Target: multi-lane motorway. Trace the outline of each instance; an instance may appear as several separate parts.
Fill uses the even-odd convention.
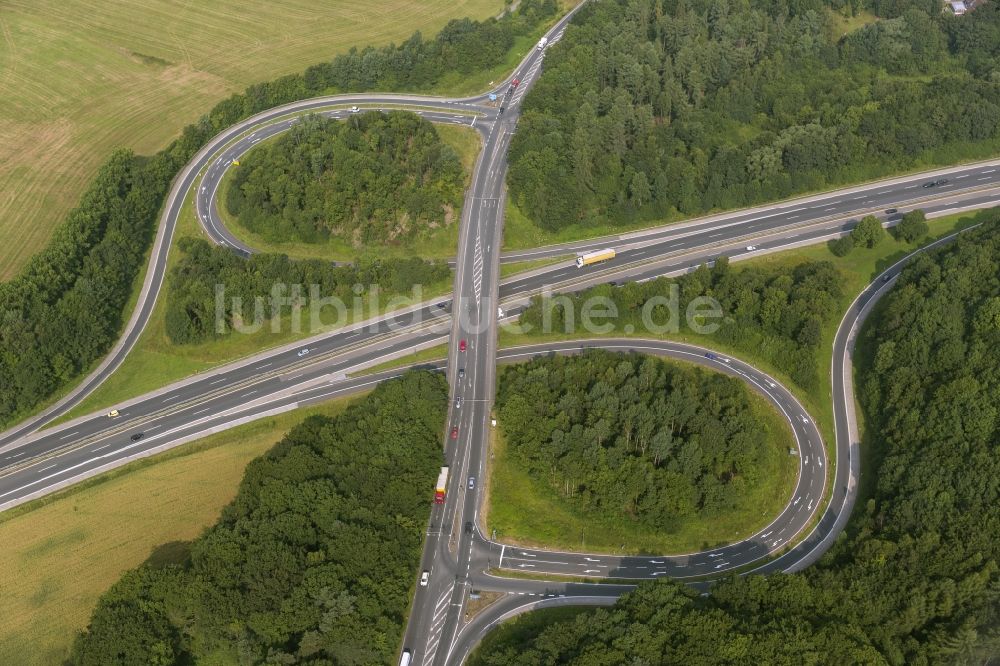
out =
[[[182,171],[168,197],[140,299],[122,338],[103,364],[75,390],[44,413],[0,435],[0,511],[139,457],[254,418],[366,388],[402,370],[348,378],[347,372],[449,340],[449,357],[439,366],[448,373],[453,401],[442,441],[451,474],[446,503],[433,506],[420,568],[430,573],[427,586],[418,585],[402,646],[417,664],[458,664],[488,629],[505,616],[542,605],[609,603],[638,580],[668,577],[698,580],[728,572],[795,570],[815,561],[843,528],[855,497],[859,461],[849,369],[853,338],[863,318],[899,271],[898,263],[860,295],[842,321],[834,343],[832,375],[836,441],[826,448],[809,414],[779,382],[735,358],[707,355],[707,349],[653,340],[581,340],[497,351],[497,304],[502,301],[509,317],[529,295],[544,289],[570,290],[609,280],[634,280],[681,272],[724,255],[739,259],[843,234],[862,215],[872,213],[890,221],[917,206],[932,214],[984,207],[1000,202],[1000,166],[986,163],[899,178],[642,232],[501,255],[507,149],[518,119],[520,101],[540,71],[545,51],[534,49],[496,90],[506,111],[486,104],[488,94],[461,99],[390,95],[348,95],[306,100],[264,112],[218,134]],[[346,118],[355,104],[364,110],[405,106],[436,122],[467,124],[480,132],[483,145],[463,207],[453,295],[340,329],[196,376],[117,406],[118,415],[92,414],[38,433],[37,428],[70,409],[118,367],[142,332],[162,285],[170,241],[187,194],[193,191],[198,218],[211,239],[245,255],[253,251],[227,230],[217,212],[217,187],[228,165],[259,142],[288,129],[304,111]],[[686,555],[629,556],[519,548],[489,539],[478,521],[497,362],[523,359],[542,352],[573,353],[590,346],[663,355],[695,362],[738,377],[767,398],[787,419],[795,435],[800,474],[784,510],[764,527],[737,542]],[[500,282],[499,262],[552,257],[611,246],[619,252],[613,261],[580,270],[566,261]],[[507,595],[467,622],[466,603],[472,590],[501,591]],[[548,32],[550,44],[557,42],[570,19],[568,15]],[[510,571],[529,573],[549,580],[504,577]],[[610,581],[597,585],[584,581],[598,578]]]

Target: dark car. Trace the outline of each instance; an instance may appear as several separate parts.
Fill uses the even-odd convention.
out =
[[[473,524],[470,520],[465,523],[465,532],[471,534],[473,531]]]
[[[886,215],[887,214],[894,214],[898,212],[898,208],[890,208],[885,210]]]
[[[922,188],[930,188],[935,187],[936,183],[932,181],[931,182],[927,182],[923,184]]]
[[[882,282],[885,283],[889,281],[892,277],[892,275],[888,273],[882,276]]]
[[[131,436],[131,440],[133,441],[137,441],[141,440],[144,436],[144,433],[140,432],[132,435]]]
[[[717,356],[713,353],[709,352],[705,354],[705,358],[709,359],[710,360],[717,360]]]
[[[465,378],[465,369],[461,367],[458,371],[458,379],[461,380]]]

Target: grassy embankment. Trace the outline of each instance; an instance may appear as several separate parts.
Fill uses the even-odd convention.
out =
[[[828,261],[834,264],[843,276],[844,295],[838,307],[838,314],[824,327],[822,341],[817,349],[816,361],[821,377],[829,377],[833,339],[840,322],[840,313],[845,312],[858,293],[880,272],[915,249],[917,245],[899,242],[887,236],[875,249],[857,248],[847,257],[839,258],[831,254],[824,243],[762,256],[733,264],[735,270],[748,266],[793,266],[806,261]],[[685,334],[668,335],[661,338],[702,345],[741,359],[769,373],[791,390],[816,421],[831,457],[834,438],[832,404],[829,381],[824,381],[814,389],[806,391],[794,384],[789,377],[763,359],[734,349],[708,336]],[[974,223],[974,214],[959,214],[928,221],[932,232],[918,245],[923,245]],[[505,348],[525,344],[580,337],[577,335],[555,334],[544,335],[532,334],[522,335],[505,330],[500,333],[500,346]],[[655,337],[638,332],[630,336],[620,333],[612,333],[607,337]],[[498,511],[495,505],[490,511]]]
[[[653,531],[622,514],[620,521],[605,520],[577,509],[542,481],[535,479],[507,452],[502,433],[494,431],[493,450],[488,477],[488,506],[483,515],[488,534],[495,528],[498,540],[519,545],[589,552],[680,554],[712,548],[747,537],[768,524],[782,509],[794,489],[798,471],[798,459],[786,453],[795,444],[789,426],[761,396],[750,392],[751,409],[767,431],[769,446],[760,469],[761,483],[749,489],[739,506],[730,511],[708,517],[693,517],[684,521],[673,531]]]
[[[317,333],[308,331],[308,311],[303,314],[303,331],[299,333],[293,331],[288,318],[281,322],[280,330],[274,334],[267,325],[254,334],[232,334],[218,339],[192,345],[175,345],[168,338],[165,327],[165,298],[161,295],[156,304],[149,323],[137,343],[120,368],[78,406],[56,422],[62,422],[93,411],[105,408],[191,375]],[[189,194],[179,219],[167,264],[171,268],[181,259],[176,244],[182,237],[205,237],[194,211],[193,198]],[[460,154],[464,165],[473,162],[479,149],[478,137],[472,130],[464,128],[448,128],[456,131],[444,134],[446,138]],[[425,299],[446,293],[450,290],[453,281],[450,277],[438,283],[422,286],[421,298]],[[171,288],[169,273],[163,285],[163,295]],[[339,325],[346,325],[355,318],[350,310],[347,320]],[[365,317],[374,314],[366,311]]]
[[[174,561],[184,556],[183,542],[194,538],[217,520],[220,511],[235,495],[246,464],[272,447],[290,428],[311,414],[333,415],[342,411],[354,398],[342,398],[314,407],[271,417],[217,434],[148,459],[138,461],[39,500],[0,514],[0,611],[0,663],[26,666],[56,664],[65,659],[77,631],[84,629],[97,598],[126,571],[146,561]]]
[[[31,255],[46,245],[54,228],[76,204],[94,172],[115,147],[124,146],[149,155],[167,145],[182,129],[221,100],[255,82],[297,72],[356,46],[398,43],[418,29],[428,38],[453,18],[469,17],[481,19],[498,14],[504,7],[502,0],[429,0],[419,3],[391,0],[374,4],[350,0],[337,0],[320,5],[300,0],[219,0],[210,6],[159,1],[115,0],[97,4],[80,0],[15,0],[5,3],[0,29],[0,189],[8,194],[0,204],[0,281],[14,276]],[[445,81],[439,93],[468,93],[485,89],[493,73],[478,77]]]

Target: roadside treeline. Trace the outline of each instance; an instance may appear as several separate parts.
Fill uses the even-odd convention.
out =
[[[861,336],[875,358],[858,369],[859,397],[867,417],[865,447],[871,447],[873,492],[855,507],[851,526],[822,561],[798,574],[740,578],[714,585],[710,598],[670,581],[644,585],[611,610],[598,610],[547,627],[539,633],[490,643],[473,665],[716,664],[984,664],[1000,655],[1000,484],[1000,230],[1000,215],[994,213],[987,228],[971,231],[951,245],[915,260],[905,271]]]
[[[19,276],[0,285],[0,425],[8,423],[17,415],[28,412],[79,375],[106,352],[118,335],[135,279],[144,260],[161,203],[173,174],[184,161],[168,151],[151,158],[140,158],[125,150],[119,150],[103,165],[78,206],[57,229],[48,247],[33,257]]]
[[[450,224],[458,219],[465,176],[457,153],[441,140],[432,123],[411,112],[393,111],[386,113],[368,112],[340,121],[315,115],[306,116],[282,137],[252,149],[236,169],[227,194],[226,206],[242,225],[269,240],[316,242],[334,236],[354,245],[400,243],[430,229]]]
[[[818,387],[819,377],[816,356],[824,325],[838,315],[839,302],[842,295],[841,276],[830,262],[807,262],[794,266],[733,268],[723,256],[709,269],[705,264],[693,272],[676,278],[661,278],[643,283],[629,282],[617,287],[605,284],[571,295],[560,295],[547,299],[536,296],[522,315],[521,322],[536,331],[549,329],[556,334],[583,330],[585,308],[596,298],[608,299],[618,316],[591,320],[596,324],[610,326],[607,332],[651,332],[643,318],[645,311],[652,326],[668,328],[676,312],[674,332],[691,335],[700,333],[690,326],[717,325],[717,330],[705,334],[705,340],[718,340],[767,361],[788,374],[796,383],[808,390]],[[697,314],[711,311],[709,307],[699,307],[696,300],[703,297],[715,299],[721,307],[720,317],[707,317]],[[670,306],[674,293],[676,307]]]
[[[515,202],[539,226],[554,231],[570,225],[659,219],[672,214],[690,215],[718,208],[731,208],[919,167],[990,154],[1000,148],[1000,11],[992,2],[958,19],[943,17],[939,2],[875,3],[888,17],[833,42],[831,18],[822,1],[741,3],[728,0],[604,0],[584,6],[563,40],[546,57],[545,73],[525,98],[524,113],[511,146],[510,189]]]
[[[768,428],[752,407],[746,387],[737,379],[640,355],[589,351],[576,357],[554,356],[502,368],[496,403],[509,453],[536,479],[567,500],[579,511],[605,522],[632,520],[656,530],[669,530],[688,517],[708,517],[740,505],[746,492],[762,481],[760,471],[768,444]]]
[[[363,301],[365,314],[373,315],[368,306],[373,290],[378,290],[381,305],[394,296],[417,297],[411,290],[418,286],[422,289],[433,287],[450,278],[451,272],[446,262],[426,261],[418,257],[402,258],[366,256],[349,265],[337,265],[320,259],[294,260],[283,254],[254,254],[248,260],[238,256],[225,247],[213,245],[202,239],[182,237],[178,244],[183,256],[171,272],[170,286],[166,293],[166,331],[171,341],[177,344],[193,343],[229,334],[235,322],[245,326],[290,314],[292,305],[291,301],[272,310],[271,296],[281,299],[291,297],[293,287],[300,288],[296,304],[304,308],[304,325],[308,325],[313,284],[320,299],[336,298],[345,305],[347,314],[353,313],[356,299]],[[332,324],[326,318],[337,314],[331,309],[323,314],[323,324]],[[223,331],[217,326],[221,320]]]
[[[200,663],[206,660],[234,663],[383,665],[392,662],[400,640],[419,561],[435,475],[441,463],[441,433],[447,405],[447,384],[439,373],[413,372],[383,384],[337,417],[311,417],[292,430],[270,452],[249,464],[238,493],[216,524],[191,543],[185,562],[156,568],[148,564],[130,572],[100,598],[87,629],[75,642],[70,662],[78,665]]]
[[[434,84],[456,66],[470,74],[469,62],[479,69],[498,65],[508,53],[499,47],[469,53],[496,30],[513,35],[531,33],[558,10],[553,0],[524,0],[512,16],[476,22],[465,19],[450,22],[434,40],[425,40],[417,33],[403,45],[349,52],[304,72],[253,85],[223,101],[190,126],[171,145],[151,158],[135,157],[124,151],[116,152],[100,170],[81,201],[55,233],[51,244],[30,261],[20,276],[0,286],[0,428],[34,410],[85,372],[113,345],[127,314],[124,310],[155,228],[156,216],[173,177],[210,138],[231,125],[268,108],[321,94],[352,91],[416,89]]]

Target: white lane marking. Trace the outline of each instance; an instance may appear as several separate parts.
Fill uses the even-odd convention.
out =
[[[94,452],[99,451],[107,448],[111,446],[111,444],[106,444],[106,445],[93,449]]]
[[[227,380],[226,376],[218,379],[211,382],[210,381],[210,385],[213,385]]]
[[[181,396],[179,395],[181,394],[177,394],[170,396],[166,397],[163,401],[164,403],[169,402],[176,399]]]
[[[155,425],[148,428],[147,427],[147,432],[150,432],[157,429],[161,427],[161,425]]]
[[[211,408],[205,408],[205,409],[194,412],[193,415],[196,415],[201,414],[207,412],[211,410]]]
[[[248,396],[256,394],[257,392],[256,390],[252,390],[239,396],[241,398],[248,397]]]
[[[67,433],[67,434],[60,437],[59,439],[62,440],[66,439],[75,435],[80,431],[72,431],[74,432]]]

